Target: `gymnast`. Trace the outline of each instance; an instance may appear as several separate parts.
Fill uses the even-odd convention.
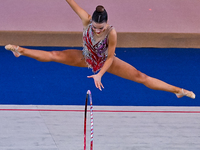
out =
[[[83,67],[87,67],[91,68],[94,74],[87,78],[93,78],[95,86],[100,90],[104,87],[101,81],[102,76],[107,72],[132,81],[143,84],[150,89],[159,90],[170,92],[175,94],[179,98],[186,96],[195,99],[195,94],[191,91],[171,85],[158,79],[148,76],[141,72],[131,65],[122,60],[115,56],[115,52],[117,41],[117,35],[116,31],[114,27],[108,24],[108,17],[107,12],[103,6],[99,5],[91,16],[83,9],[73,0],[66,0],[66,1],[82,21],[83,29],[83,50],[74,50],[52,51],[34,50],[21,47],[14,45],[6,45],[4,49],[12,51],[15,57],[24,56],[32,58],[42,62],[48,62],[52,61],[72,66]]]

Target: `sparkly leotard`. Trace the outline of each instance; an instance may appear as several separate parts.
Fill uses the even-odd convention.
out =
[[[110,32],[113,27],[111,26],[110,25],[107,29],[106,34],[104,39],[99,41],[95,41],[94,36],[94,34],[92,28],[92,24],[89,24],[87,28],[83,31],[83,54],[86,62],[89,68],[91,68],[94,73],[95,73],[100,70],[103,67],[105,60],[106,62],[108,50],[108,36]]]

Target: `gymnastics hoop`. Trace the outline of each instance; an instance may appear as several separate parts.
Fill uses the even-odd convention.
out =
[[[84,122],[84,150],[86,150],[86,128],[87,116],[87,112],[88,98],[89,96],[90,102],[90,122],[91,130],[90,145],[90,150],[93,150],[93,112],[92,97],[91,92],[92,91],[88,90],[86,95],[85,106]]]

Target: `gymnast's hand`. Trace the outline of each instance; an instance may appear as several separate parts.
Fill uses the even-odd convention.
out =
[[[94,81],[96,88],[98,88],[101,92],[103,87],[104,88],[103,84],[101,82],[101,76],[97,74],[89,76],[86,77],[91,78],[95,79],[94,80]]]

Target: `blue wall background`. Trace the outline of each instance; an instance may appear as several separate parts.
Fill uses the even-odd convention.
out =
[[[102,92],[96,89],[93,82],[93,79],[88,79],[87,76],[93,74],[91,70],[92,69],[67,66],[62,64],[51,62],[46,63],[37,61],[23,56],[16,59],[11,52],[4,49],[4,47],[0,47],[0,104],[23,104],[46,105],[84,105],[87,90],[90,89],[92,93],[94,105],[132,106],[200,106],[199,96],[200,94],[200,73],[199,69],[200,59],[200,49],[181,49],[163,48],[165,49],[157,48],[117,48],[116,53],[118,57],[133,65],[139,70],[149,75],[157,78],[174,85],[194,91],[197,96],[195,100],[185,97],[178,99],[174,94],[161,91],[156,91],[149,89],[142,85],[107,73],[103,76],[102,81],[105,88]],[[46,50],[63,50],[69,48],[53,47],[26,47],[28,48]]]

